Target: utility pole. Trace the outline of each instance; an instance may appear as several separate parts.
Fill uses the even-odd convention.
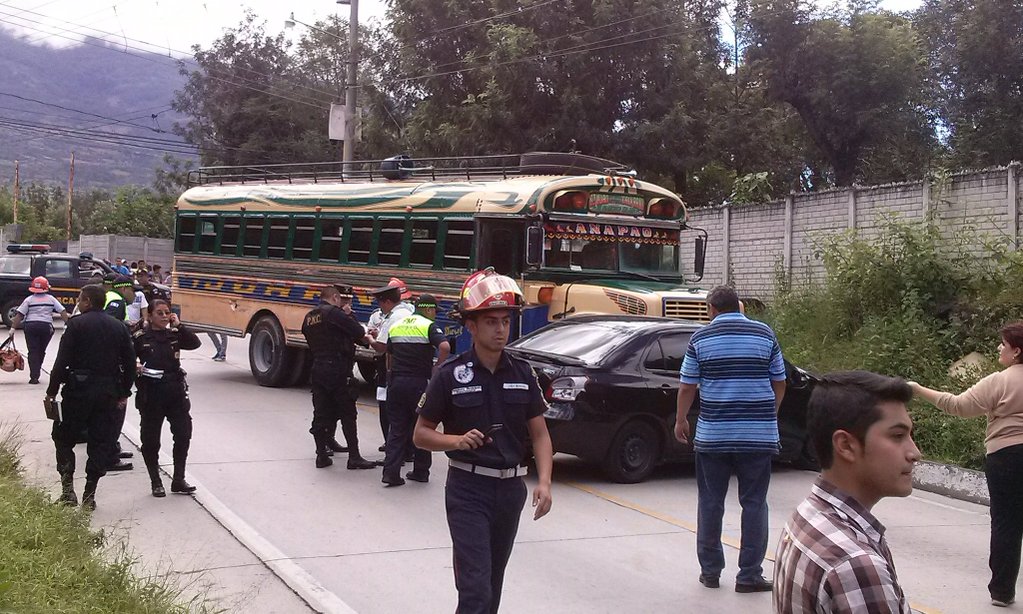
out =
[[[356,130],[357,82],[358,58],[358,0],[338,0],[339,4],[350,4],[349,33],[349,56],[345,97],[345,135],[342,154],[344,162],[351,162],[354,158],[354,146]]]
[[[20,191],[20,172],[19,161],[15,159],[15,175],[14,180],[13,203],[13,223],[18,224],[18,210]]]
[[[75,155],[73,151],[71,153],[69,183],[67,201],[66,230],[66,240],[71,241],[72,210],[73,186],[74,182],[74,173]]]

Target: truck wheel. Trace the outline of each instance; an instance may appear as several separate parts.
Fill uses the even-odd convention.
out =
[[[2,312],[0,312],[0,317],[2,317],[3,325],[8,328],[12,328],[12,322],[18,306],[20,305],[21,301],[16,300],[12,300],[2,305]]]
[[[634,420],[625,424],[616,435],[604,461],[604,471],[610,480],[621,483],[637,483],[643,481],[652,473],[660,457],[660,442],[656,430],[648,423],[638,420]]]
[[[308,350],[297,348],[293,348],[294,352],[294,360],[292,364],[292,370],[287,384],[289,387],[298,386],[304,386],[308,383],[312,366],[312,359]]]
[[[376,377],[376,366],[374,362],[370,361],[359,361],[357,365],[359,373],[363,380],[368,384],[375,387]]]
[[[252,329],[251,338],[249,345],[249,358],[251,372],[260,385],[271,387],[282,387],[287,386],[291,377],[294,360],[295,349],[286,346],[284,333],[277,319],[272,316],[263,316]]]

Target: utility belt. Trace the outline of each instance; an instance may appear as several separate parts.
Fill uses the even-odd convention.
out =
[[[117,384],[120,378],[116,376],[98,374],[90,370],[84,369],[75,369],[68,372],[67,384],[88,386]]]
[[[138,384],[182,383],[185,379],[185,374],[183,370],[162,370],[149,368],[144,366],[137,380]]]
[[[449,460],[449,466],[456,469],[475,474],[500,479],[508,479],[527,475],[529,469],[525,466],[520,466],[504,469],[497,469],[450,459]]]

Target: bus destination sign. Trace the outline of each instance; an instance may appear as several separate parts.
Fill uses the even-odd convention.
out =
[[[639,196],[615,193],[599,192],[589,194],[588,207],[591,212],[599,213],[620,214],[638,216],[643,214],[645,210],[645,201],[643,197]]]

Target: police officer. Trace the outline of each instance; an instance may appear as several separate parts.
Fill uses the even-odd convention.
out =
[[[156,298],[150,308],[149,326],[138,329],[133,335],[134,347],[141,369],[137,382],[136,408],[140,411],[141,450],[151,481],[151,492],[154,497],[165,497],[166,493],[159,472],[159,455],[163,422],[167,419],[173,438],[173,474],[170,491],[189,495],[197,489],[185,480],[185,468],[192,431],[192,422],[185,373],[180,366],[180,350],[193,350],[201,347],[201,342],[194,332],[186,328],[171,311],[169,302]]]
[[[371,346],[377,354],[375,358],[377,393],[380,423],[385,444],[380,447],[380,451],[385,451],[389,432],[388,414],[386,402],[387,395],[388,371],[386,358],[388,329],[395,321],[413,313],[416,308],[407,302],[411,294],[404,282],[396,277],[391,277],[386,285],[370,291],[379,308],[370,317],[368,324],[368,331],[372,339]]]
[[[61,477],[62,493],[60,500],[69,505],[76,505],[78,501],[74,491],[73,478],[75,467],[74,445],[82,432],[87,431],[87,447],[86,482],[82,499],[82,506],[95,510],[95,495],[99,479],[105,474],[116,453],[115,444],[119,434],[118,415],[122,416],[135,376],[135,355],[127,327],[104,314],[105,292],[100,285],[87,285],[81,290],[78,306],[81,313],[68,321],[62,338],[47,389],[45,403],[52,403],[62,385],[62,418],[53,422],[52,437],[55,445],[57,469]]]
[[[425,391],[433,370],[435,348],[438,353],[438,365],[446,360],[450,350],[442,329],[434,323],[437,306],[436,300],[432,295],[422,294],[416,302],[416,313],[396,321],[389,328],[387,345],[390,376],[387,405],[389,428],[382,480],[387,486],[399,486],[406,483],[399,474],[403,462],[412,446],[412,433],[416,420],[416,405]],[[414,449],[413,470],[404,477],[419,482],[428,482],[433,455],[428,450]]]
[[[414,434],[414,444],[423,449],[447,452],[450,464],[445,492],[447,518],[452,539],[459,614],[492,613],[498,610],[506,565],[509,559],[527,493],[522,477],[526,472],[527,442],[531,441],[539,480],[533,492],[534,521],[549,512],[551,505],[552,446],[543,415],[547,405],[529,364],[504,352],[510,334],[512,314],[521,307],[523,296],[514,281],[489,269],[472,274],[463,287],[459,304],[459,313],[473,340],[473,348],[444,363],[432,379],[419,406],[419,415]],[[436,429],[443,422],[443,434]]]
[[[347,469],[371,469],[377,464],[363,458],[360,453],[357,431],[357,411],[355,403],[359,391],[352,377],[356,342],[368,346],[368,339],[361,325],[353,316],[351,304],[354,296],[351,286],[332,285],[321,289],[320,305],[305,316],[302,329],[313,358],[311,377],[313,416],[310,432],[313,436],[316,448],[316,468],[332,466],[330,443],[338,447],[332,435],[339,418],[348,446]]]
[[[104,280],[104,285],[106,289],[103,310],[108,314],[121,321],[127,321],[127,305],[131,302],[132,298],[126,299],[122,292],[121,288],[131,288],[133,284],[131,278],[126,275],[107,275]]]

